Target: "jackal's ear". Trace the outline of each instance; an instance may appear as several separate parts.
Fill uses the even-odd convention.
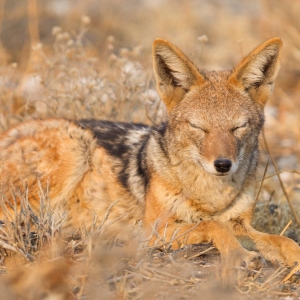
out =
[[[203,84],[206,80],[204,78],[190,60],[176,47],[164,39],[156,39],[153,44],[153,51],[154,71],[156,79],[158,91],[161,97],[165,103],[169,111],[184,98],[185,94],[190,90],[193,85]]]
[[[249,93],[253,100],[263,106],[264,106],[271,95],[273,90],[275,80],[280,66],[279,63],[282,45],[282,42],[280,38],[272,38],[255,49],[239,63],[232,75],[230,76],[229,81],[233,84],[239,86]]]

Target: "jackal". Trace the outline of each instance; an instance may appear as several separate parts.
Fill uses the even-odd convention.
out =
[[[234,252],[246,262],[256,257],[256,252],[247,251],[243,246],[257,250],[267,259],[291,266],[295,261],[300,262],[300,247],[293,241],[285,237],[261,233],[252,228],[251,223],[255,201],[255,179],[258,156],[258,137],[264,123],[264,107],[271,94],[278,70],[282,43],[280,38],[273,38],[260,45],[241,61],[234,70],[214,72],[200,70],[176,47],[164,39],[155,39],[153,46],[154,70],[159,94],[167,107],[168,119],[164,124],[152,127],[140,124],[113,122],[86,119],[74,121],[63,119],[36,120],[21,124],[2,134],[0,138],[1,183],[3,196],[10,198],[10,188],[28,188],[30,205],[36,210],[39,205],[39,184],[43,187],[50,185],[49,195],[52,206],[62,208],[69,213],[64,227],[91,226],[95,214],[99,223],[105,218],[112,220],[116,230],[142,220],[145,235],[155,232],[150,240],[151,244],[169,243],[176,249],[182,244],[193,244],[212,241],[225,260]]]

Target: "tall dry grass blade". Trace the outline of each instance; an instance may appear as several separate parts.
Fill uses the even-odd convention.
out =
[[[100,231],[104,225],[108,218],[111,210],[115,204],[116,205],[120,200],[121,199],[117,199],[117,200],[110,204],[106,211],[105,215],[100,225],[99,225],[97,230]]]
[[[149,249],[160,247],[168,246],[172,244],[174,242],[180,238],[184,236],[195,229],[200,223],[201,222],[197,222],[193,227],[188,230],[187,230],[183,233],[177,236],[177,235],[180,230],[180,229],[174,231],[174,232],[169,242],[164,242],[161,244],[157,244],[153,246],[149,246]],[[156,233],[159,240],[157,238],[157,242],[158,242],[162,241],[164,237],[161,237]]]
[[[285,271],[286,271],[287,268],[282,266],[281,266],[267,278],[264,283],[260,285],[259,289],[261,289],[261,290],[266,287],[266,285],[272,281]]]
[[[300,171],[299,173],[297,170],[282,170],[280,171],[270,175],[266,176],[265,179],[267,179],[271,178],[275,176],[279,176],[277,175],[280,174],[287,172],[287,173],[291,173],[295,174],[300,175]],[[260,178],[256,180],[257,182],[262,180],[262,178]]]
[[[272,163],[276,171],[281,187],[290,207],[295,218],[297,223],[299,226],[300,228],[300,221],[297,214],[295,210],[287,193],[283,183],[280,175],[279,172],[277,165],[274,159],[268,146],[264,132],[264,130],[263,129],[262,134],[263,138],[266,149],[272,161]]]
[[[292,223],[292,221],[291,219],[285,227],[280,234],[281,237],[287,229]]]
[[[0,240],[0,247],[2,247],[6,249],[17,253],[18,252],[16,248],[8,244],[3,241]]]
[[[268,157],[267,163],[265,167],[264,173],[262,178],[260,186],[255,200],[255,204],[256,204],[260,195],[261,191],[266,175],[268,168],[269,163],[269,159]]]
[[[187,260],[191,260],[192,259],[200,256],[216,248],[213,246],[211,247],[209,247],[209,248],[202,251],[198,253],[187,258]]]
[[[282,283],[283,283],[289,280],[294,274],[300,270],[300,264],[298,263],[290,272],[282,281]]]

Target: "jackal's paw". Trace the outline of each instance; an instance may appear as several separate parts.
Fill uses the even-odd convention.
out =
[[[300,264],[300,248],[298,244],[294,241],[286,237],[282,236],[267,236],[268,243],[264,246],[266,247],[261,247],[260,252],[270,261],[274,263],[280,263],[288,267],[294,267],[296,263]]]
[[[225,285],[229,284],[229,285],[234,282],[237,278],[233,275],[235,273],[233,272],[232,271],[232,267],[241,267],[245,268],[247,272],[253,272],[254,270],[258,270],[263,266],[265,262],[262,256],[258,253],[253,251],[249,251],[243,248],[239,248],[232,251],[230,251],[230,255],[222,262],[226,264],[224,265],[222,271],[222,279]]]
[[[250,270],[257,270],[264,266],[265,262],[265,261],[261,254],[257,252],[253,251],[249,251],[245,249],[240,249],[233,251],[232,256],[234,260],[234,265],[237,266],[241,266],[246,268]]]

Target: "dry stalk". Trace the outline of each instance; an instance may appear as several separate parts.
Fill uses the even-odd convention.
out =
[[[139,273],[134,271],[128,270],[126,271],[128,272],[135,275],[151,281],[164,282],[170,284],[170,281],[156,278],[154,277],[150,277]]]
[[[300,264],[298,263],[297,263],[287,276],[282,280],[283,283],[289,280],[294,274],[300,270]]]
[[[131,279],[132,278],[136,275],[134,274],[127,274],[122,276],[111,278],[113,279],[106,280],[106,282],[107,284],[116,283],[124,279],[125,275],[127,279]]]
[[[176,230],[173,234],[172,237],[169,242],[165,242],[161,244],[157,244],[153,246],[150,246],[149,249],[154,248],[166,246],[168,246],[170,245],[178,239],[184,236],[195,229],[200,223],[201,222],[197,222],[194,226],[180,235],[178,236],[176,236],[179,231],[180,230]],[[157,242],[159,242],[164,238],[159,238],[161,239]]]
[[[0,240],[0,247],[2,247],[8,250],[18,253],[17,249],[14,247],[8,244],[3,241]]]
[[[272,163],[276,171],[280,184],[286,198],[294,216],[298,225],[300,226],[300,221],[295,210],[287,193],[283,183],[281,179],[277,165],[269,149],[268,144],[265,137],[264,131],[263,129],[262,133],[265,146],[268,153],[272,161]]]
[[[300,171],[299,173],[297,170],[282,170],[280,171],[270,175],[266,176],[265,179],[268,179],[274,177],[279,175],[277,174],[281,174],[287,172],[287,173],[291,173],[295,174],[300,175]],[[256,180],[257,182],[262,180],[262,178]]]
[[[269,159],[268,157],[267,163],[265,167],[265,168],[262,180],[261,181],[259,189],[255,200],[255,204],[256,204],[260,195],[261,190],[265,179],[268,168],[269,163]]]
[[[98,230],[101,230],[104,224],[107,220],[111,209],[112,209],[114,205],[118,203],[120,199],[117,199],[117,200],[110,204],[107,210],[106,211],[105,215],[100,225],[99,224]]]
[[[182,280],[186,282],[192,283],[196,283],[192,281],[189,279],[188,279],[174,275],[167,272],[166,272],[156,269],[149,267],[147,269],[154,273],[158,273],[165,276],[173,278],[180,280]]]
[[[280,234],[280,236],[282,236],[290,225],[292,224],[292,220],[291,219],[285,227]]]
[[[191,260],[192,259],[200,256],[216,248],[214,247],[209,247],[209,248],[198,253],[187,258],[187,260]]]
[[[282,266],[281,266],[267,278],[263,284],[259,286],[260,291],[261,290],[266,287],[267,284],[276,278],[285,271],[286,271],[286,268]]]

